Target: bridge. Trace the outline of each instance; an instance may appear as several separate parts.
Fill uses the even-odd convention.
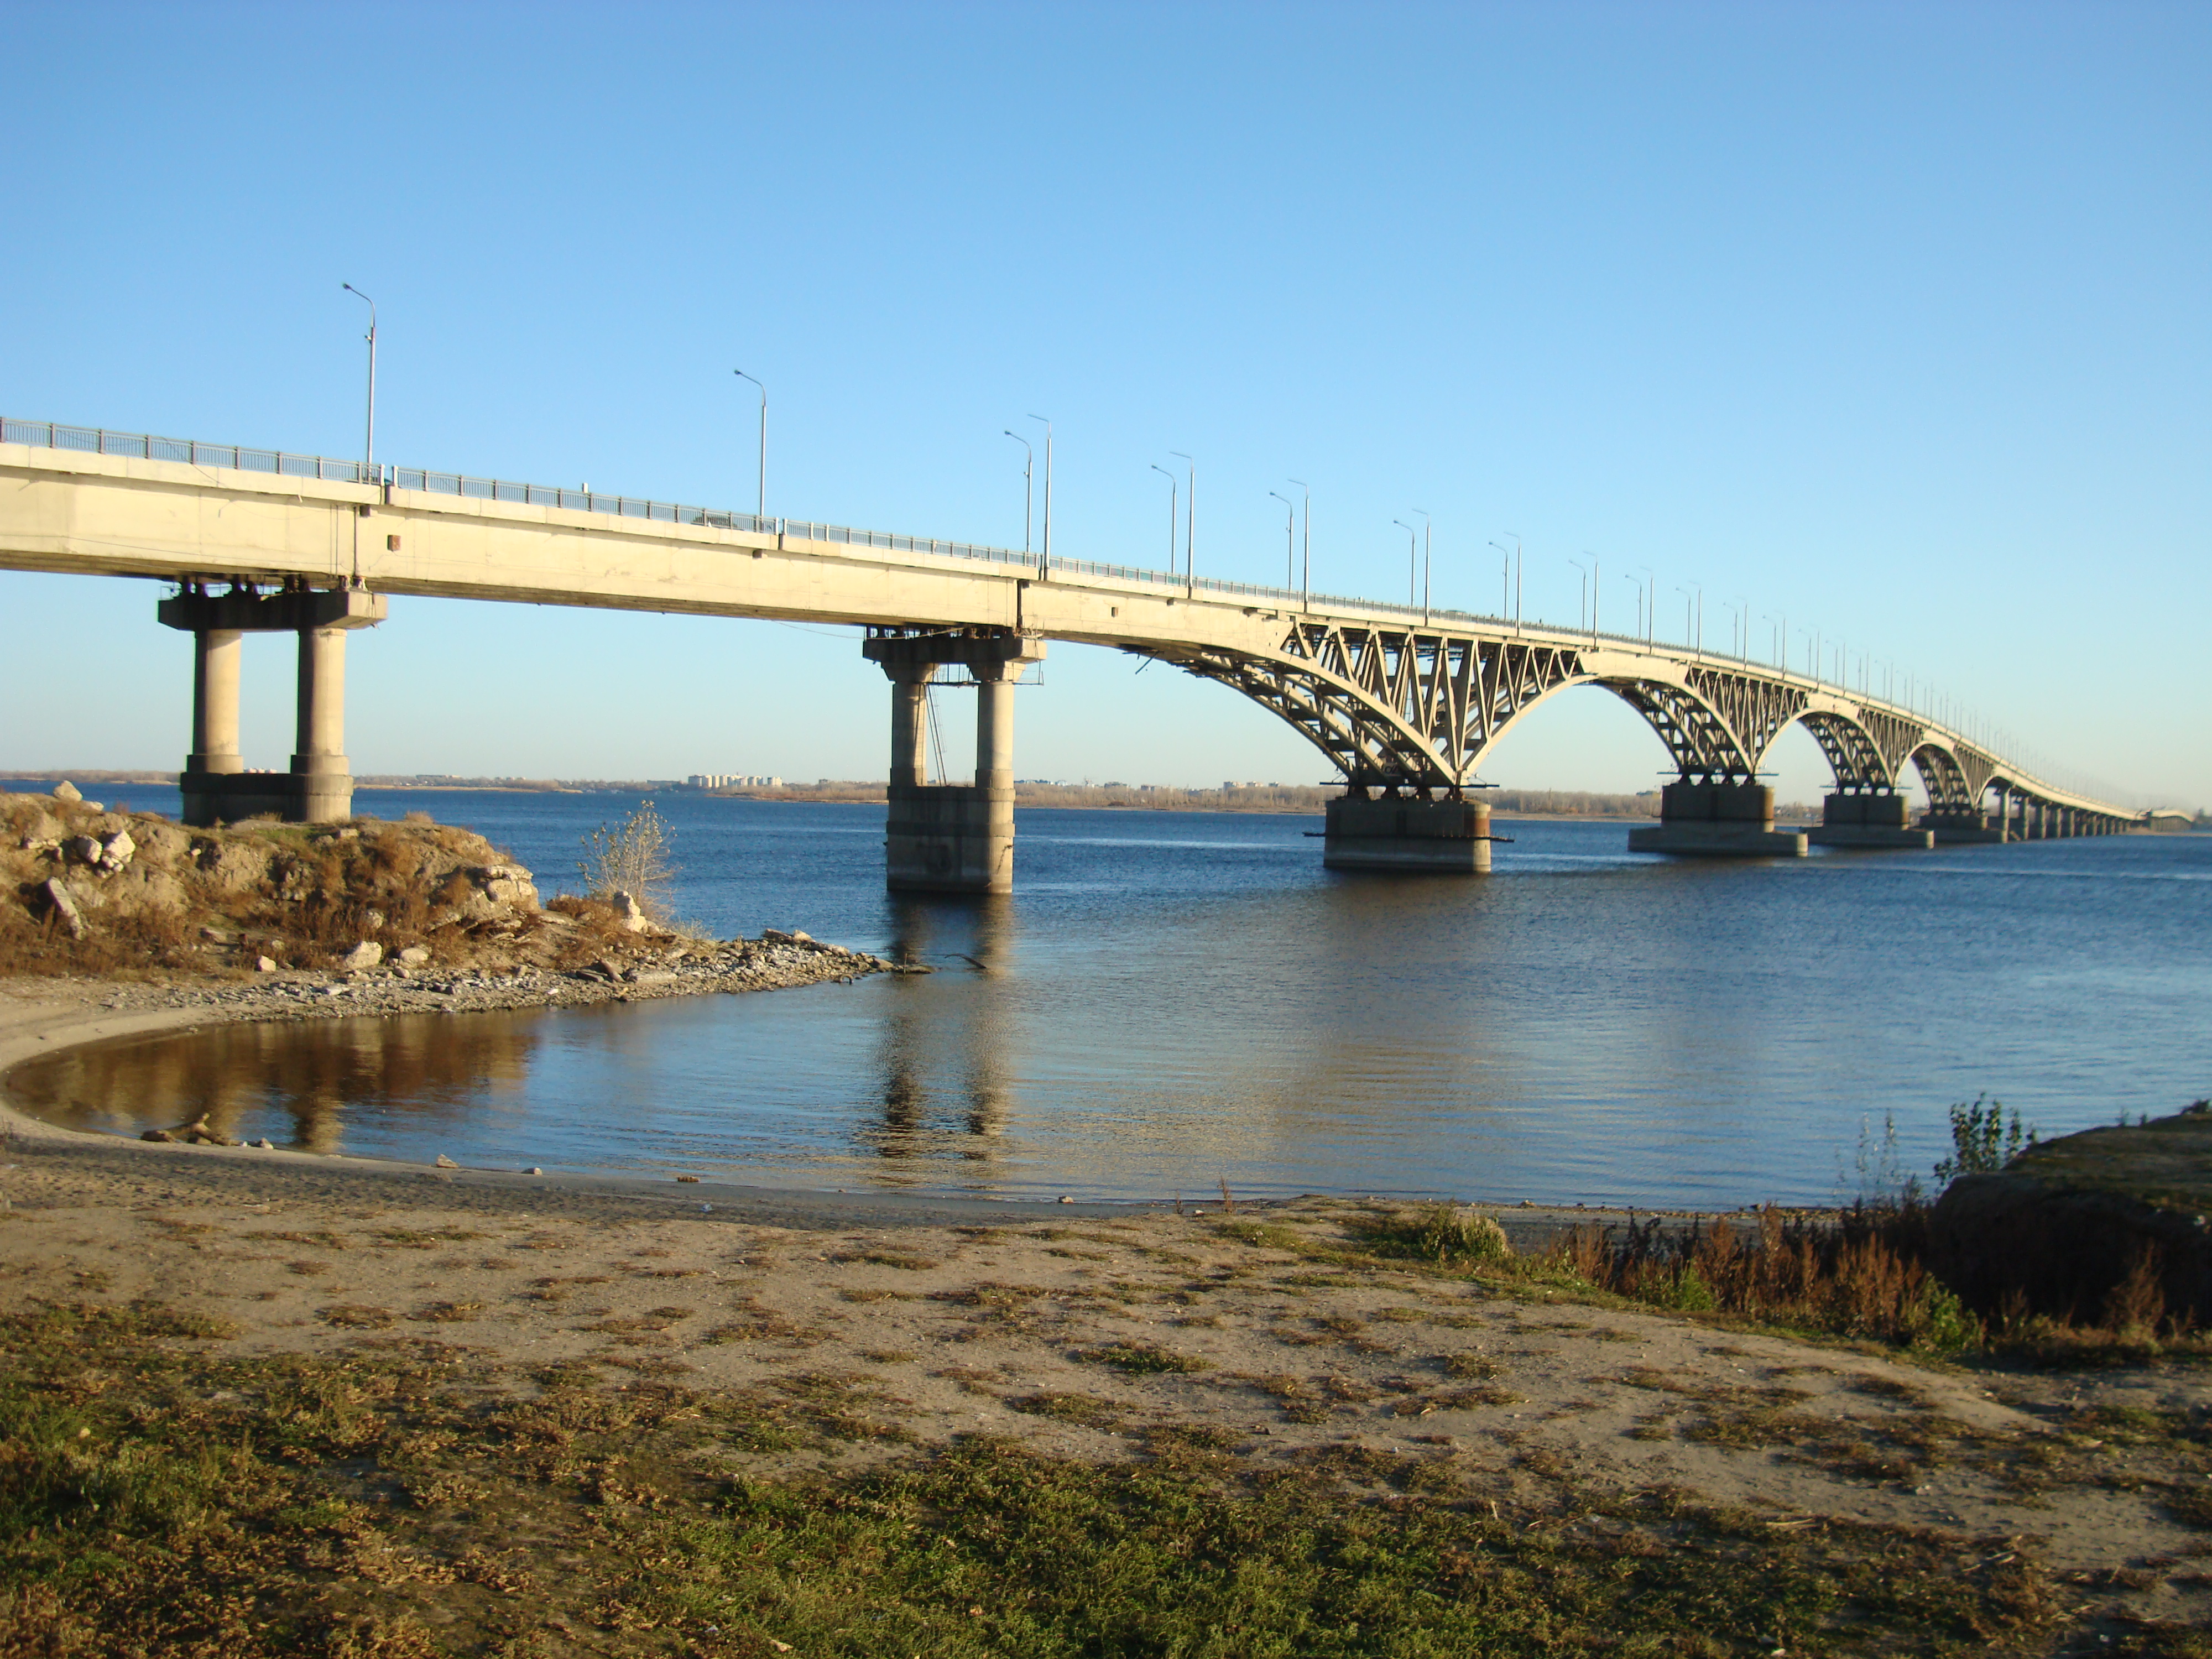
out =
[[[1118,648],[1227,686],[1284,719],[1325,755],[1347,786],[1328,806],[1323,860],[1337,868],[1487,871],[1492,839],[1476,772],[1492,746],[1544,699],[1585,684],[1603,686],[1644,717],[1677,769],[1656,824],[1631,830],[1631,848],[1693,856],[1802,856],[1809,844],[1881,848],[2105,834],[2148,827],[2145,815],[2066,788],[1914,709],[1827,680],[1718,653],[1629,636],[1210,579],[617,495],[11,418],[0,422],[0,568],[151,579],[177,585],[156,615],[195,640],[193,738],[180,778],[186,821],[204,824],[269,812],[309,822],[347,816],[353,788],[343,738],[345,636],[385,619],[392,594],[855,624],[893,689],[886,853],[890,884],[915,890],[1006,890],[1012,875],[1012,686],[1054,639]],[[298,635],[298,747],[286,773],[247,773],[239,751],[240,640],[254,629]],[[1834,774],[1820,827],[1778,830],[1762,763],[1793,722],[1812,732]],[[973,685],[979,696],[974,782],[931,782],[925,771],[926,695],[930,685]],[[1916,822],[1905,789],[1909,765],[1927,799]]]

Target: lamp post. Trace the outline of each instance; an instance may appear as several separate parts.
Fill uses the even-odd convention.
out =
[[[367,422],[364,453],[364,473],[373,468],[375,400],[377,334],[377,313],[374,301],[347,282],[341,288],[363,300],[371,308],[371,322],[366,338],[368,349],[368,360]]]
[[[1419,538],[1414,527],[1401,520],[1393,520],[1393,525],[1407,530],[1409,539],[1409,609],[1415,608],[1418,599],[1418,555]]]
[[[1730,642],[1730,652],[1741,659],[1744,653],[1740,647],[1739,637],[1745,617],[1737,605],[1723,603],[1721,607],[1729,617],[1731,628]]]
[[[1185,459],[1189,465],[1184,501],[1186,524],[1184,543],[1187,593],[1194,596],[1194,525],[1195,473],[1194,459],[1186,452],[1170,452],[1175,458]]]
[[[1647,612],[1650,608],[1648,601],[1651,596],[1648,583],[1639,580],[1632,571],[1625,577],[1635,586],[1638,595],[1638,627],[1642,628],[1645,626]],[[1647,636],[1647,646],[1650,643]]]
[[[1052,422],[1047,417],[1030,414],[1027,417],[1044,424],[1047,428],[1047,466],[1044,497],[1043,535],[1039,567],[1040,579],[1048,579],[1050,572],[1050,555],[1053,520],[1054,438]]]
[[[732,372],[738,377],[756,386],[759,394],[759,434],[756,519],[757,526],[765,518],[765,477],[768,437],[768,401],[764,384],[741,368]]]
[[[1565,562],[1578,571],[1581,580],[1581,586],[1578,597],[1577,622],[1577,632],[1581,631],[1587,624],[1589,572],[1579,561],[1570,559]]]
[[[1514,540],[1515,545],[1511,553],[1512,568],[1511,615],[1516,635],[1522,630],[1522,541],[1516,532],[1505,532],[1500,533]],[[1505,550],[1498,542],[1491,542],[1490,545],[1504,553]]]
[[[1279,492],[1271,490],[1268,495],[1285,503],[1286,510],[1285,589],[1295,590],[1295,562],[1297,505]]]
[[[1409,509],[1424,519],[1421,600],[1421,607],[1424,626],[1428,624],[1431,614],[1432,527],[1428,513],[1420,509]]]
[[[1030,441],[1008,429],[1003,429],[1003,434],[1023,445],[1025,451],[1024,477],[1024,550],[1025,556],[1031,553],[1033,465],[1034,453]]]
[[[1287,481],[1304,490],[1304,529],[1300,587],[1302,608],[1310,610],[1310,489],[1303,480],[1291,479]]]
[[[1601,597],[1601,556],[1584,550],[1592,561],[1591,578],[1589,586],[1590,611],[1590,629],[1593,646],[1596,645],[1599,633],[1599,608]]]
[[[1151,464],[1151,469],[1170,478],[1170,542],[1168,568],[1169,574],[1172,577],[1175,569],[1177,527],[1177,498],[1180,483],[1172,472],[1154,464]]]
[[[1686,599],[1686,644],[1692,649],[1693,656],[1702,659],[1702,588],[1700,584],[1692,583],[1688,586],[1673,590]],[[1692,609],[1692,595],[1694,590],[1694,623]]]

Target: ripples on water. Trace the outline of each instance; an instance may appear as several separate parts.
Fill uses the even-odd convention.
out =
[[[778,925],[932,963],[933,976],[580,1010],[240,1027],[56,1057],[12,1074],[15,1095],[56,1121],[129,1133],[209,1109],[229,1133],[328,1151],[568,1170],[681,1170],[753,1182],[1124,1197],[1341,1191],[1678,1206],[1826,1200],[1854,1188],[1861,1127],[1895,1113],[1903,1164],[1924,1171],[1945,1146],[1944,1105],[1988,1091],[2051,1133],[2175,1109],[2212,1088],[2212,837],[2141,836],[1747,865],[1631,858],[1621,824],[1504,822],[1491,879],[1332,876],[1304,817],[1097,811],[1024,811],[1009,901],[896,901],[881,891],[881,809],[673,799],[661,802],[676,830],[685,913],[723,933]],[[387,817],[417,806],[484,830],[555,885],[573,868],[578,836],[626,805],[596,797],[363,793],[358,804]]]

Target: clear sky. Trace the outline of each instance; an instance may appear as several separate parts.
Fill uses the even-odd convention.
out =
[[[0,13],[8,285],[0,315],[0,407],[9,415],[350,455],[362,441],[363,289],[380,306],[380,459],[720,505],[750,504],[756,424],[747,368],[771,391],[769,510],[907,532],[1019,544],[1024,415],[1057,422],[1056,551],[1162,562],[1170,451],[1198,457],[1200,574],[1279,579],[1287,477],[1312,484],[1316,586],[1387,597],[1405,591],[1404,517],[1433,515],[1439,601],[1494,609],[1503,532],[1524,538],[1529,614],[1571,622],[1586,550],[1604,561],[1603,621],[1631,623],[1649,566],[1662,634],[1681,632],[1686,585],[1703,584],[1706,640],[1725,642],[1741,600],[1762,650],[1782,618],[1960,698],[2134,801],[2212,803],[2205,625],[2212,594],[2212,6],[1938,4],[1374,6],[177,7],[17,3]],[[349,746],[356,769],[639,777],[703,770],[880,776],[889,696],[849,630],[404,600],[351,651]],[[138,583],[3,574],[0,766],[177,765],[189,739],[189,651]],[[1167,782],[1325,777],[1319,755],[1234,694],[1113,654],[1059,645],[1020,709],[1020,775]],[[1499,749],[1485,775],[1511,787],[1650,787],[1664,752],[1627,708],[1590,689],[1540,710]],[[281,766],[289,750],[289,641],[248,649],[248,761]],[[1826,773],[1800,733],[1779,750],[1784,794],[1816,795]]]

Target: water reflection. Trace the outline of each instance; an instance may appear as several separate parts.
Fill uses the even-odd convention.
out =
[[[1018,960],[1014,907],[1006,896],[993,895],[957,901],[894,896],[890,902],[889,956],[895,961],[931,967],[929,975],[902,975],[889,985],[876,1052],[883,1082],[881,1124],[869,1126],[858,1138],[885,1165],[896,1185],[933,1179],[933,1165],[948,1155],[990,1170],[1015,1097],[1008,1063]],[[945,1108],[957,1099],[965,1109],[956,1122]]]
[[[343,1151],[348,1112],[373,1104],[380,1113],[401,1112],[423,1129],[459,1122],[502,1102],[518,1107],[526,1095],[534,1057],[543,1038],[544,1011],[521,1011],[461,1017],[432,1015],[216,1027],[181,1038],[161,1037],[76,1049],[17,1068],[8,1076],[9,1092],[21,1105],[46,1121],[80,1129],[136,1134],[149,1127],[171,1127],[204,1117],[210,1130],[234,1139],[270,1139],[298,1150],[328,1154]]]

